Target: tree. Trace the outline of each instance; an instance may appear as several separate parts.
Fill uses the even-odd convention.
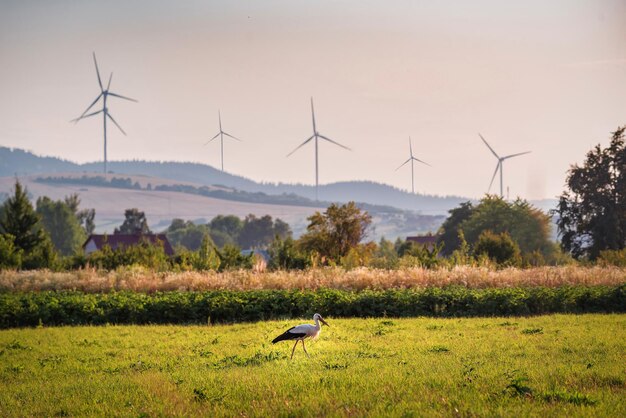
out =
[[[86,234],[81,225],[78,218],[72,208],[68,204],[63,201],[53,201],[47,197],[39,197],[36,203],[36,211],[41,217],[42,225],[48,233],[53,244],[57,251],[63,255],[70,255],[76,253],[81,247],[86,238]]]
[[[259,218],[251,214],[245,218],[242,229],[239,234],[238,241],[239,245],[243,248],[253,248],[266,247],[271,244],[276,237],[283,239],[291,235],[291,230],[288,224],[279,219],[273,220],[269,214]]]
[[[324,213],[317,212],[308,218],[307,232],[300,239],[300,246],[308,252],[317,252],[321,257],[333,262],[337,262],[348,253],[350,249],[355,247],[366,237],[366,231],[372,220],[370,215],[358,208],[354,202],[350,202],[344,205],[331,204]]]
[[[0,270],[7,269],[15,269],[21,267],[22,250],[15,248],[14,243],[14,237],[9,234],[0,235]]]
[[[65,198],[65,202],[70,208],[72,212],[76,217],[87,235],[93,234],[95,227],[95,209],[87,209],[79,210],[80,202],[79,195],[75,193]]]
[[[170,243],[174,246],[182,246],[192,251],[195,251],[199,249],[205,237],[209,239],[211,245],[214,245],[209,235],[209,228],[205,225],[197,225],[190,221],[185,221],[181,219],[174,219],[165,232]]]
[[[232,215],[222,216],[224,215],[219,215],[214,218],[210,222],[209,226],[212,231],[220,232],[227,235],[231,238],[233,242],[237,242],[240,233],[243,227],[243,223],[241,219],[236,216]]]
[[[499,234],[495,234],[487,229],[481,233],[475,246],[474,250],[475,256],[485,255],[490,259],[500,265],[514,266],[519,264],[521,259],[519,246],[514,242],[509,234],[505,232]]]
[[[449,216],[440,227],[439,236],[437,243],[439,245],[443,244],[442,255],[447,256],[451,255],[456,250],[460,249],[462,243],[459,237],[459,231],[462,223],[468,220],[474,212],[474,207],[470,201],[461,203],[459,207],[448,210]]]
[[[27,254],[34,250],[37,246],[43,243],[45,239],[45,232],[41,224],[39,215],[35,211],[27,195],[27,190],[23,188],[20,182],[16,180],[13,196],[6,200],[3,206],[2,217],[0,220],[0,232],[4,235],[8,234],[13,236],[13,242],[15,247]]]
[[[476,205],[464,204],[456,210],[452,210],[450,218],[444,224],[446,233],[450,242],[457,242],[460,244],[452,248],[453,252],[460,249],[465,240],[470,249],[474,249],[482,233],[486,231],[490,231],[495,234],[507,233],[520,248],[522,256],[536,258],[536,254],[541,254],[545,260],[553,262],[555,255],[555,245],[550,240],[550,219],[548,215],[521,199],[509,202],[497,196],[488,195]],[[456,235],[454,241],[452,241],[452,230]],[[451,254],[448,246],[446,254]]]
[[[558,206],[554,213],[558,215],[557,224],[562,247],[576,258],[587,257],[593,260],[597,258],[602,250],[620,250],[626,247],[626,150],[624,138],[625,126],[614,131],[609,147],[603,149],[599,144],[587,153],[586,160],[582,166],[574,165],[569,170],[567,180],[567,189],[560,197]]]
[[[140,211],[136,208],[135,208],[125,210],[125,220],[119,228],[115,228],[114,234],[131,234],[135,235],[142,234],[150,234],[151,232],[148,226],[145,214],[144,212]]]

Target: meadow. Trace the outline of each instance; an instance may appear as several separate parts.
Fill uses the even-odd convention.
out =
[[[300,346],[290,361],[291,343],[270,344],[273,337],[302,320],[272,321],[231,325],[177,326],[172,325],[27,328],[0,330],[0,416],[320,416],[572,416],[605,417],[626,416],[626,314],[587,314],[504,318],[390,318],[350,319],[328,318],[319,340],[306,345],[311,357],[307,359]]]

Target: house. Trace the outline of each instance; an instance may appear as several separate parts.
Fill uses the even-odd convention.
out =
[[[412,242],[425,247],[430,251],[437,246],[437,240],[439,239],[439,235],[426,235],[424,236],[410,236],[406,237],[406,242]]]
[[[165,234],[115,234],[109,235],[91,234],[83,245],[84,254],[87,255],[95,251],[101,250],[106,244],[113,250],[122,247],[129,247],[138,245],[142,242],[147,242],[154,245],[162,243],[166,255],[170,256],[174,255],[174,251]]]

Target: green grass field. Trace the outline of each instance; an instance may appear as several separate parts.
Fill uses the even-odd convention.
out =
[[[590,416],[626,416],[626,315],[588,315],[557,315],[525,318],[417,319],[327,319],[332,327],[324,328],[319,339],[306,345],[311,356],[307,359],[300,345],[290,361],[291,343],[270,344],[271,339],[298,321],[212,326],[120,326],[17,329],[0,331],[0,416],[265,416]]]

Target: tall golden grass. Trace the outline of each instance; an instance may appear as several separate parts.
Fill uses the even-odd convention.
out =
[[[68,272],[34,271],[0,271],[0,292],[55,290],[77,290],[90,293],[126,290],[141,292],[170,291],[177,290],[188,291],[219,290],[295,289],[310,290],[325,288],[350,290],[439,287],[455,285],[473,288],[541,286],[552,287],[571,285],[595,286],[600,285],[618,285],[626,283],[626,268],[610,267],[585,267],[577,266],[541,267],[526,269],[508,268],[499,270],[486,267],[471,267],[459,266],[449,269],[434,269],[412,268],[389,270],[363,268],[346,271],[340,268],[324,268],[299,271],[258,272],[247,270],[220,272],[155,272],[139,267],[124,268],[113,271],[102,271],[87,269]]]

